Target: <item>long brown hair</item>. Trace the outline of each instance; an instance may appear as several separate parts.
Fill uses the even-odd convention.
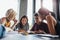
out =
[[[21,23],[19,23],[21,28],[24,28],[22,27],[23,25],[21,21],[24,17],[25,18],[27,19],[27,23],[25,24],[28,24],[28,19],[26,15],[25,15],[21,17],[20,22]]]

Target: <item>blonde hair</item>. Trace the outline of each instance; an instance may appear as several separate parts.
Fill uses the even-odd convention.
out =
[[[6,16],[8,19],[12,18],[10,19],[14,19],[16,15],[16,12],[12,9],[8,9],[7,14],[6,12]]]

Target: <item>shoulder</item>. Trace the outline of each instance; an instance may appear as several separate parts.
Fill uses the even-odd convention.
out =
[[[34,22],[33,27],[37,26],[37,23],[35,23]]]
[[[28,22],[25,26],[28,27],[29,27],[29,26]]]
[[[19,23],[15,26],[20,26],[20,23]]]
[[[48,26],[47,23],[41,22],[41,25],[46,26]]]
[[[48,23],[41,22],[41,24],[46,24]]]
[[[29,23],[26,24],[29,25]]]
[[[33,25],[33,28],[36,24],[35,22]]]

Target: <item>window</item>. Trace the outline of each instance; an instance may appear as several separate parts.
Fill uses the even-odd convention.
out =
[[[44,8],[46,8],[51,11],[53,12],[53,0],[43,0],[43,4],[42,4]]]
[[[32,21],[33,15],[33,0],[28,0],[27,5],[27,13],[28,19],[29,21],[28,20],[29,25],[32,25]]]
[[[6,13],[7,10],[11,8],[17,12],[16,19],[20,18],[19,17],[19,4],[18,0],[0,0],[0,18],[4,17]]]
[[[36,0],[36,2],[35,7],[36,7],[35,11],[38,12],[38,11],[41,7],[41,0]]]
[[[36,0],[36,2],[35,7],[36,7],[35,11],[38,12],[38,11],[41,7],[41,6],[53,12],[53,0]],[[41,1],[42,1],[42,2],[41,3]]]

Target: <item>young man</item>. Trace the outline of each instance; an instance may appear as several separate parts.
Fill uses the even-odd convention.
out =
[[[40,16],[36,13],[34,16],[35,20],[35,22],[31,30],[32,31],[36,33],[49,33],[49,31],[46,23],[42,22],[42,20]]]

